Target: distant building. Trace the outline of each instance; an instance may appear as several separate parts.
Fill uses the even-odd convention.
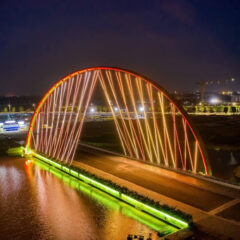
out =
[[[240,93],[239,91],[235,92],[231,91],[222,91],[222,96],[224,96],[228,98],[228,102],[233,103],[239,103],[240,101]]]
[[[175,91],[175,93],[171,95],[183,105],[195,105],[198,101],[197,97],[195,93],[176,93]]]
[[[240,103],[240,91],[236,92],[228,91],[224,91],[222,92],[205,92],[204,99],[204,103],[212,105],[221,104],[225,104]],[[182,105],[188,106],[191,105],[195,105],[199,103],[201,98],[200,97],[200,92],[196,91],[198,92],[190,93],[176,93],[176,92],[172,94],[176,100],[177,99]]]
[[[240,94],[235,94],[231,96],[231,101],[233,102],[240,103]]]

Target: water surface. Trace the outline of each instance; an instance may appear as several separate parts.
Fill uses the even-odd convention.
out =
[[[149,233],[153,233],[153,239],[156,239],[157,232],[168,233],[178,230],[126,204],[119,201],[100,191],[76,180],[68,175],[55,170],[47,165],[37,161],[29,161],[23,158],[0,158],[0,239],[20,239],[18,240],[33,239],[41,240],[50,239],[61,239],[102,240],[106,239],[111,240],[125,240],[128,234],[132,234],[143,235],[147,237]]]

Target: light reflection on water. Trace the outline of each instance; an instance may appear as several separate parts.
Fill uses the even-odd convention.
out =
[[[57,171],[50,169],[51,173],[45,170],[46,166],[38,162],[26,164],[24,170],[24,159],[18,159],[0,160],[0,240],[3,235],[7,239],[79,239],[83,240],[87,239],[98,240],[110,239],[117,240],[126,240],[128,233],[147,236],[150,231],[156,238],[156,233],[153,229],[161,232],[168,231],[176,231],[176,229],[113,198],[89,186],[74,180],[68,176]]]

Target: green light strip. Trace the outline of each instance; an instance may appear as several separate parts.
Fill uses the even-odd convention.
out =
[[[34,164],[44,170],[49,172],[63,181],[73,188],[78,190],[90,196],[100,202],[106,206],[111,209],[117,210],[125,215],[130,217],[158,232],[168,235],[168,234],[173,233],[179,230],[179,229],[173,226],[169,225],[165,223],[161,220],[149,214],[135,208],[129,204],[119,200],[115,197],[108,194],[79,180],[72,176],[38,159],[34,160]]]
[[[60,164],[45,157],[31,150],[31,155],[43,161],[44,161],[60,170],[77,178],[82,181],[99,189],[123,201],[140,209],[154,216],[170,223],[180,228],[186,228],[188,227],[188,223],[183,221],[168,214],[164,212],[154,208],[135,199],[125,194],[121,194],[120,192],[97,181],[91,178]]]
[[[187,223],[172,216],[168,214],[158,210],[137,200],[133,199],[133,198],[126,195],[127,194],[122,194],[123,197],[128,199],[130,203],[131,202],[135,202],[137,206],[138,205],[142,205],[143,207],[148,209],[152,215],[160,214],[166,216],[164,217],[169,218],[175,221],[178,221],[179,222],[186,227],[188,227],[188,224]],[[155,214],[152,213],[154,212]],[[145,210],[144,208],[143,210]]]

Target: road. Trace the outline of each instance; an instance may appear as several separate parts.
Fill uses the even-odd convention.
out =
[[[122,157],[111,155],[107,153],[101,152],[83,147],[80,147],[79,151],[78,151],[76,160],[88,165],[126,180],[148,189],[166,196],[199,209],[208,212],[221,206],[233,200],[235,198],[233,196],[226,194],[219,193],[211,190],[211,188],[207,188],[205,189],[202,187],[205,181],[198,179],[193,179],[197,184],[193,185],[186,182],[180,181],[171,177],[161,174],[160,169],[156,167],[156,172],[149,169],[142,167],[143,164],[128,164],[125,158],[124,162]],[[212,185],[212,189],[215,189],[214,183],[210,183]],[[196,187],[199,181],[199,187]],[[205,183],[208,185],[209,183]]]

